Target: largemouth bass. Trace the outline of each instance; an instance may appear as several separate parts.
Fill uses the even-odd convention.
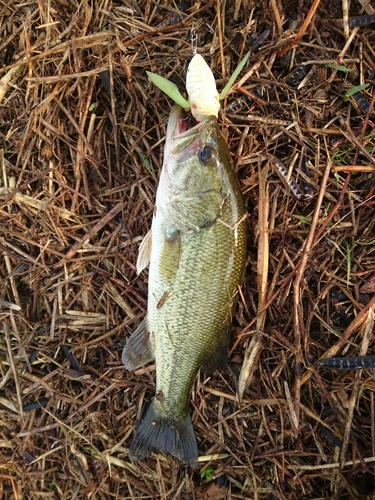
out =
[[[191,128],[184,111],[177,105],[172,108],[168,124],[163,165],[156,197],[156,204],[151,229],[141,244],[137,264],[138,273],[149,264],[148,315],[128,340],[123,352],[123,363],[128,370],[135,370],[155,358],[156,366],[156,395],[138,427],[129,452],[129,459],[142,459],[154,451],[169,453],[195,469],[198,462],[198,448],[188,407],[191,389],[199,368],[205,366],[211,372],[226,365],[233,308],[236,302],[237,288],[242,278],[246,255],[244,206],[227,145],[219,130],[215,117],[210,117]]]

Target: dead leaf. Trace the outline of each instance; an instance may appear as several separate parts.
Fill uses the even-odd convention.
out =
[[[374,275],[370,277],[364,285],[360,288],[359,292],[362,293],[374,293],[375,291],[375,273]]]
[[[200,500],[225,500],[228,488],[224,486],[220,486],[217,484],[212,482],[206,487],[197,492],[198,498]]]

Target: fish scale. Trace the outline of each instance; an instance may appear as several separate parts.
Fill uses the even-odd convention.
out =
[[[197,370],[208,359],[212,345],[224,334],[217,326],[223,324],[222,330],[226,330],[231,314],[230,308],[233,298],[229,296],[222,276],[227,270],[227,265],[220,266],[220,255],[231,252],[234,243],[230,236],[231,230],[220,223],[221,228],[213,227],[198,235],[186,236],[182,238],[183,252],[194,257],[181,258],[180,265],[182,272],[178,273],[173,287],[168,287],[169,297],[160,309],[156,309],[157,303],[166,290],[168,285],[159,277],[163,275],[156,266],[155,272],[156,278],[154,282],[154,275],[150,271],[150,279],[152,294],[148,305],[149,311],[156,311],[155,317],[149,316],[150,321],[158,331],[158,341],[156,345],[155,358],[166,360],[160,366],[156,392],[162,391],[166,401],[170,402],[168,410],[172,413],[176,410],[180,413],[181,409],[175,402],[175,393],[183,395],[185,404],[182,412],[186,413],[189,393]],[[232,277],[238,277],[242,270],[240,259],[236,260],[237,267],[232,270]],[[179,373],[188,375],[176,380],[174,376],[176,367],[179,367]],[[173,331],[173,345],[168,333]],[[171,388],[166,380],[173,381]],[[176,384],[182,386],[176,392]],[[225,246],[220,244],[220,240],[225,241]],[[194,374],[190,376],[190,365]],[[200,330],[200,336],[195,334]]]
[[[129,458],[138,460],[146,457],[153,451],[171,454],[192,467],[197,467],[198,449],[189,412],[190,393],[199,368],[206,365],[208,371],[225,366],[229,344],[232,313],[236,302],[237,288],[241,281],[246,257],[245,212],[239,185],[234,172],[228,147],[219,130],[215,117],[210,117],[186,131],[186,115],[178,105],[172,109],[168,125],[163,166],[156,198],[156,205],[151,230],[141,245],[137,266],[140,271],[150,262],[149,277],[148,310],[147,317],[129,339],[124,350],[123,359],[126,369],[133,370],[155,358],[156,368],[156,395],[140,423],[130,447]]]

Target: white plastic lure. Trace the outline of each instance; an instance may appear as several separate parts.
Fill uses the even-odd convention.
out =
[[[188,101],[183,97],[174,83],[154,73],[147,71],[147,75],[152,82],[179,105],[186,110],[191,109],[192,114],[198,122],[209,116],[213,116],[217,117],[220,109],[220,100],[224,99],[240,72],[246,63],[250,53],[247,53],[237,67],[226,85],[219,95],[213,73],[201,55],[195,54],[189,64],[186,79],[186,89],[188,96]]]
[[[210,68],[201,55],[197,54],[193,56],[193,57],[188,67],[186,78],[186,90],[188,95],[192,113],[197,121],[202,121],[203,117],[212,116],[218,117],[218,114],[220,109],[219,94],[217,90],[214,76]]]

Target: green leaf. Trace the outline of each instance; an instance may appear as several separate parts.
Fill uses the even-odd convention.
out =
[[[176,85],[168,80],[152,72],[146,71],[147,74],[151,82],[153,83],[167,95],[177,104],[181,106],[182,108],[186,109],[190,109],[190,102],[183,98]]]
[[[138,154],[146,168],[150,173],[153,173],[153,171],[152,167],[150,163],[147,159],[146,157],[142,152],[138,151],[137,152]]]
[[[294,217],[301,222],[302,225],[304,229],[308,229],[310,227],[311,223],[311,218],[307,217],[303,215],[295,215]]]
[[[375,243],[375,238],[374,240],[367,242],[363,242],[356,240],[352,240],[357,244],[366,246],[370,245],[374,245]]]
[[[246,63],[250,55],[250,50],[243,58],[234,71],[232,75],[224,88],[219,95],[219,100],[220,100],[224,99],[232,86],[234,82]]]
[[[335,69],[339,71],[346,72],[350,72],[353,70],[344,66],[331,63],[329,63],[328,66],[330,68]]]
[[[350,283],[351,271],[351,253],[349,243],[347,239],[345,242],[347,254],[347,285],[348,287]]]
[[[345,97],[346,99],[352,96],[352,95],[365,89],[369,86],[368,82],[367,84],[364,84],[353,87],[350,89],[345,93]]]
[[[209,481],[211,480],[213,475],[214,469],[212,466],[208,466],[202,471],[200,475],[201,479],[206,479]]]

